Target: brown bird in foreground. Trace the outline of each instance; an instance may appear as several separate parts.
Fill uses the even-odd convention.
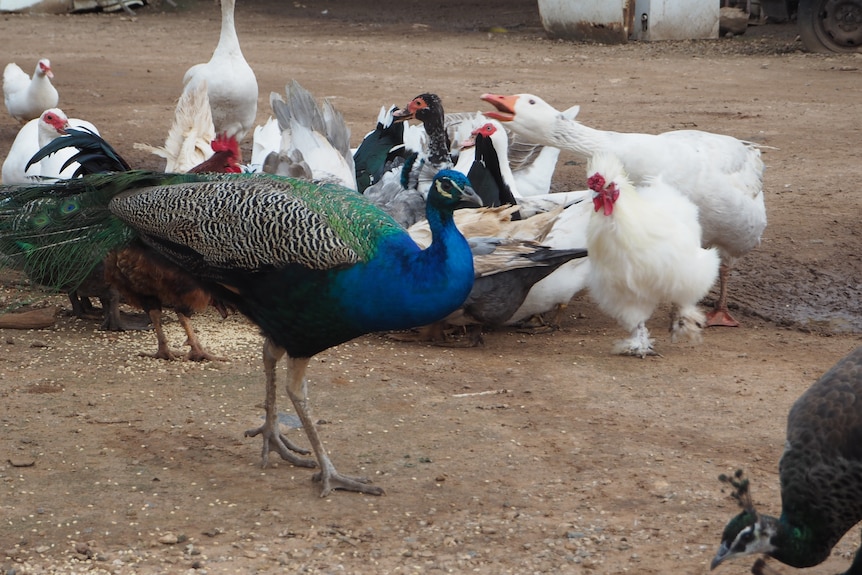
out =
[[[133,243],[108,254],[104,261],[104,279],[107,285],[117,290],[125,302],[144,311],[152,323],[157,339],[157,351],[152,354],[141,354],[160,359],[172,360],[180,357],[194,361],[225,360],[212,354],[203,348],[191,324],[190,316],[212,305],[226,318],[228,309],[219,302],[182,268],[140,243]],[[129,165],[103,138],[89,131],[69,129],[69,135],[58,138],[41,150],[37,156],[49,154],[66,147],[75,147],[81,151],[72,158],[81,165],[75,176],[111,171],[120,172],[129,170]],[[239,147],[235,138],[220,135],[212,143],[214,155],[189,171],[197,173],[205,172],[234,173],[241,171],[238,163]],[[162,312],[164,308],[174,309],[185,332],[190,350],[185,355],[170,349],[162,325]],[[110,303],[110,309],[104,310],[107,319],[119,317],[118,302],[115,298]]]

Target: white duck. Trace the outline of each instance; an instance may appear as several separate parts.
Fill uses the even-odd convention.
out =
[[[213,122],[216,133],[225,133],[241,141],[253,126],[256,118],[258,95],[258,86],[255,74],[243,56],[238,39],[234,22],[235,0],[221,0],[221,31],[219,41],[209,62],[195,65],[188,69],[184,76],[184,92],[195,89],[199,82],[206,81]]]
[[[3,164],[0,180],[4,184],[15,184],[30,183],[37,177],[66,179],[72,177],[79,165],[76,161],[63,170],[62,165],[79,150],[73,148],[66,148],[43,159],[27,168],[27,164],[38,151],[54,139],[64,134],[67,127],[75,127],[86,128],[95,133],[99,133],[95,126],[89,122],[78,119],[68,119],[64,112],[56,107],[43,112],[39,118],[30,121],[20,129]]]
[[[53,75],[49,59],[39,59],[32,77],[28,76],[16,63],[8,63],[4,70],[3,83],[4,101],[9,114],[14,118],[22,123],[38,118],[46,109],[55,108],[58,104],[59,96],[57,91],[50,81]]]
[[[481,98],[495,107],[497,111],[485,112],[488,116],[506,123],[513,130],[534,141],[568,150],[586,159],[598,152],[611,152],[618,156],[629,176],[637,186],[660,174],[664,181],[686,195],[699,209],[703,245],[718,247],[722,260],[719,297],[713,310],[708,314],[707,325],[739,325],[727,310],[727,280],[734,260],[759,245],[762,233],[766,225],[766,214],[762,189],[763,163],[756,145],[729,136],[694,130],[671,131],[656,135],[595,130],[567,117],[538,97],[530,94],[510,95],[484,94]]]
[[[150,152],[166,160],[164,171],[172,173],[183,173],[209,159],[213,154],[212,143],[216,137],[207,92],[207,82],[201,79],[194,89],[185,90],[177,102],[174,120],[167,136],[164,146],[156,147],[147,144],[135,143],[134,148]]]
[[[709,291],[718,273],[719,257],[715,248],[701,248],[701,227],[698,221],[698,209],[690,200],[658,176],[649,183],[636,188],[627,177],[621,161],[613,153],[600,152],[593,155],[587,164],[588,184],[593,193],[593,210],[587,228],[587,246],[592,264],[588,282],[591,296],[602,310],[630,332],[630,337],[617,345],[616,353],[635,356],[656,355],[646,322],[660,303],[667,302],[674,306],[671,327],[673,341],[683,337],[698,341],[705,317],[696,304]]]
[[[265,154],[262,162],[264,171],[281,175],[331,182],[357,190],[353,155],[349,145],[350,131],[341,113],[334,108],[327,98],[319,106],[310,92],[294,80],[285,87],[286,98],[275,92],[271,93],[270,102],[278,128],[278,139],[272,138],[275,134],[271,118],[263,127],[255,129],[252,163],[260,161],[260,157]],[[273,146],[277,140],[277,146],[267,152],[265,146]]]

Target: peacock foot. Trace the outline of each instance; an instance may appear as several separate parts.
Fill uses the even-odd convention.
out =
[[[247,437],[254,437],[258,435],[263,435],[263,443],[261,455],[262,461],[262,467],[267,467],[269,452],[273,450],[281,456],[281,458],[298,467],[303,467],[312,468],[317,467],[317,463],[312,459],[303,458],[297,457],[294,453],[304,455],[308,455],[310,451],[298,446],[276,430],[274,431],[265,424],[257,428],[248,430],[243,434]]]
[[[362,493],[379,496],[384,494],[384,490],[380,487],[370,485],[371,481],[367,478],[363,477],[355,477],[343,475],[331,469],[329,473],[322,471],[315,473],[312,478],[313,481],[322,483],[322,487],[320,497],[326,497],[330,494],[332,490],[342,490]]]

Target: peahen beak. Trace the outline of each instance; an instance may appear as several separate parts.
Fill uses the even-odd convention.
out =
[[[726,543],[722,543],[719,548],[715,556],[710,564],[710,570],[714,569],[720,564],[729,556],[730,552],[730,548]]]

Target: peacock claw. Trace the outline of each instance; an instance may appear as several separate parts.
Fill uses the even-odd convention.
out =
[[[247,437],[254,437],[262,434],[264,439],[262,449],[262,467],[267,467],[268,463],[268,456],[271,449],[279,454],[281,458],[298,467],[303,467],[312,468],[317,467],[317,463],[312,459],[300,458],[293,454],[296,453],[303,455],[307,455],[311,453],[309,450],[298,446],[292,442],[286,437],[279,433],[273,433],[267,429],[265,424],[257,428],[248,430],[243,434]]]
[[[379,496],[384,494],[384,490],[380,487],[370,485],[371,481],[367,478],[363,477],[355,477],[343,475],[337,472],[328,474],[328,476],[324,476],[323,470],[314,474],[312,478],[313,482],[322,482],[322,487],[320,497],[326,497],[330,494],[332,490],[342,490],[362,493]]]

